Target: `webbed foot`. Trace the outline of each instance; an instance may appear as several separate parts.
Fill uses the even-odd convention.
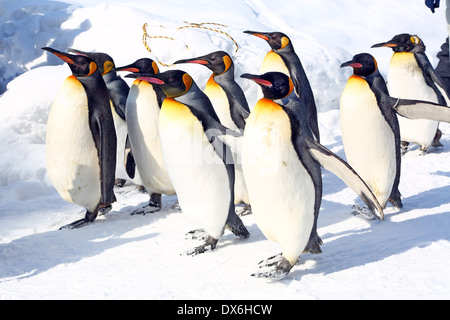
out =
[[[293,266],[288,262],[286,258],[282,257],[279,263],[274,267],[268,269],[264,271],[260,271],[252,274],[251,276],[259,278],[264,278],[272,280],[280,280],[286,277],[289,273]],[[269,260],[273,257],[270,258],[266,260]]]
[[[216,247],[218,240],[210,236],[209,235],[205,242],[201,245],[185,252],[180,255],[184,255],[193,256],[209,251],[210,251],[216,248]]]

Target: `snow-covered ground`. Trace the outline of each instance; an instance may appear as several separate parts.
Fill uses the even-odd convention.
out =
[[[318,108],[322,143],[344,158],[339,123],[339,98],[350,72],[338,67],[359,52],[369,52],[377,58],[380,71],[386,76],[391,49],[370,49],[371,45],[388,40],[398,33],[417,33],[427,45],[427,53],[434,66],[437,62],[436,55],[447,35],[444,2],[434,15],[421,1],[400,0],[290,1],[240,0],[216,1],[190,0],[143,1],[31,0],[0,0],[0,93],[0,178],[0,299],[450,299],[450,166],[450,124],[441,124],[443,147],[421,157],[415,149],[403,157],[400,189],[405,207],[399,211],[389,206],[384,221],[370,221],[351,214],[351,205],[363,202],[331,172],[323,171],[324,193],[318,231],[324,241],[322,255],[305,254],[284,281],[271,282],[251,277],[259,261],[280,252],[279,245],[265,239],[251,215],[242,218],[252,236],[242,241],[227,231],[214,251],[193,257],[181,256],[182,252],[196,245],[183,235],[196,227],[180,212],[169,208],[177,198],[163,197],[163,210],[157,214],[133,216],[129,213],[148,202],[148,195],[140,193],[133,184],[116,190],[117,200],[112,211],[88,226],[77,230],[57,230],[61,226],[84,216],[84,209],[61,199],[48,179],[45,163],[45,130],[50,105],[63,80],[71,73],[68,66],[40,49],[43,45],[65,50],[70,47],[86,51],[107,52],[114,58],[117,66],[128,64],[141,57],[157,58],[166,64],[218,50],[227,50],[236,63],[236,74],[252,107],[257,99],[257,86],[238,77],[244,72],[256,73],[269,47],[263,40],[244,34],[244,30],[281,31],[289,35],[304,66],[314,91]],[[180,64],[181,69],[188,71],[202,88],[210,74],[205,67]],[[227,35],[196,28],[177,29],[186,25],[185,21],[193,23],[212,22],[227,26],[208,25],[228,33],[238,46]],[[170,36],[176,40],[150,39],[151,54],[142,45],[142,25],[147,22],[149,34]]]

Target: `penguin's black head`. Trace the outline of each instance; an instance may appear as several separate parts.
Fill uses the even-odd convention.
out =
[[[69,48],[68,51],[73,53],[91,58],[97,65],[101,74],[104,75],[108,74],[115,66],[113,58],[109,55],[105,53],[84,52],[84,51],[79,50],[71,48]]]
[[[288,36],[283,33],[279,32],[264,32],[248,31],[244,31],[244,33],[250,34],[266,40],[270,46],[272,50],[277,51],[285,48],[289,48],[293,49],[291,42]]]
[[[189,59],[178,60],[173,64],[188,63],[192,63],[204,65],[212,71],[216,76],[223,73],[230,69],[233,64],[231,57],[224,51],[217,51],[206,55]]]
[[[374,57],[371,55],[367,53],[362,53],[354,56],[353,59],[347,62],[343,63],[340,67],[352,67],[354,71],[354,74],[360,76],[366,76],[370,75],[376,71],[377,69],[377,63]]]
[[[417,35],[413,35],[405,33],[401,34],[395,36],[390,40],[386,42],[376,44],[372,46],[372,48],[385,47],[392,48],[394,52],[402,52],[421,53],[425,52],[425,46],[423,42]]]
[[[53,49],[48,47],[41,48],[52,53],[61,59],[68,64],[72,72],[75,77],[87,77],[93,75],[98,69],[97,65],[94,60],[86,56],[80,55],[73,55]]]
[[[141,80],[146,81],[152,84],[156,85],[161,88],[167,97],[178,97],[183,95],[191,88],[193,81],[192,77],[187,73],[183,71],[179,70],[170,70],[165,72],[157,74],[144,74],[136,73],[130,74],[124,77],[133,78],[137,78]]]
[[[257,83],[261,88],[265,99],[275,100],[282,99],[289,95],[293,91],[294,87],[292,82],[288,76],[283,73],[279,72],[268,72],[262,75],[245,74],[241,75],[241,78],[249,79]]]
[[[159,69],[156,62],[149,58],[142,58],[137,60],[133,63],[129,65],[113,69],[113,71],[127,71],[135,73],[154,74],[155,74],[159,73]]]

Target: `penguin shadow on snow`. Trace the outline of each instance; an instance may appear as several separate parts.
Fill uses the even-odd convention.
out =
[[[287,280],[299,280],[303,276],[311,274],[316,275],[321,274],[325,275],[380,261],[389,257],[400,254],[417,247],[422,248],[440,240],[450,240],[448,231],[450,227],[450,213],[442,209],[436,209],[436,213],[411,218],[401,221],[395,221],[394,217],[410,213],[415,210],[439,208],[442,204],[448,204],[448,195],[450,191],[450,186],[446,186],[429,190],[404,199],[404,207],[399,211],[392,214],[387,214],[384,221],[368,221],[369,226],[365,228],[351,229],[338,233],[330,233],[320,234],[323,241],[323,252],[319,255],[303,254]],[[335,214],[328,211],[336,211],[336,204],[324,200],[321,213],[322,217]],[[321,222],[321,216],[319,216],[319,228],[324,226]],[[343,221],[333,217],[337,222]]]
[[[72,230],[66,229],[42,232],[22,237],[8,243],[0,244],[0,258],[2,266],[0,270],[0,283],[12,280],[31,277],[61,265],[75,263],[83,259],[96,256],[106,251],[129,243],[149,240],[158,236],[157,232],[146,232],[142,235],[122,237],[123,235],[140,228],[145,228],[153,224],[155,220],[166,217],[167,211],[163,210],[159,213],[146,215],[146,219],[140,219],[130,215],[127,209],[114,210],[113,206],[113,210],[90,224],[81,228]]]

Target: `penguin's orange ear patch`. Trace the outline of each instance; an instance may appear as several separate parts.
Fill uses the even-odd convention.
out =
[[[104,75],[110,72],[114,67],[114,63],[111,61],[105,61],[104,66],[103,64],[104,73],[101,75]]]
[[[186,73],[183,76],[183,83],[185,84],[186,90],[185,92],[187,92],[191,87],[193,81],[191,77],[191,76]]]
[[[227,55],[226,54],[223,58],[223,60],[225,67],[225,71],[227,71],[231,66],[232,62],[231,58]]]
[[[290,40],[286,37],[282,37],[281,42],[281,49],[285,47],[289,44]]]
[[[159,73],[159,69],[157,64],[154,60],[152,63],[152,66],[155,74]]]
[[[85,76],[89,76],[93,74],[97,69],[97,64],[95,62],[91,62],[89,66],[89,73]]]

